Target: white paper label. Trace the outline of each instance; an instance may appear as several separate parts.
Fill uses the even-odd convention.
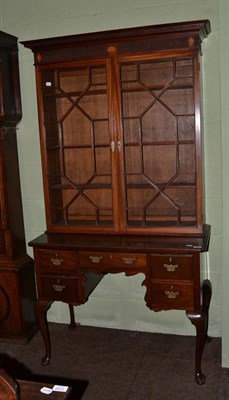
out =
[[[40,388],[40,392],[44,394],[48,394],[47,395],[51,394],[53,390],[49,388],[45,387],[44,386],[41,390]]]
[[[53,391],[60,392],[67,392],[68,388],[68,386],[56,385],[54,385],[53,390]]]

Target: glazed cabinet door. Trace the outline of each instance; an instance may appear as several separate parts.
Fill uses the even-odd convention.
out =
[[[72,66],[51,68],[40,66],[40,75],[41,99],[43,115],[41,119],[43,166],[48,231],[139,233],[154,234],[202,233],[200,118],[199,83],[199,64],[197,51],[183,51],[170,55],[162,53],[145,56],[119,56],[112,46],[110,52],[105,59],[76,63]]]
[[[108,81],[109,61],[103,60],[98,62],[78,63],[71,67],[58,67],[49,69],[45,68],[40,71],[41,100],[43,112],[42,123],[44,127],[41,139],[43,155],[46,164],[43,172],[48,226],[48,230],[89,231],[114,230],[116,219],[114,215],[113,188],[112,157],[117,155],[113,152],[112,123],[109,110],[110,105],[109,100],[110,95]]]
[[[199,179],[200,173],[200,119],[199,100],[198,57],[197,53],[185,52],[172,57],[167,55],[144,58],[134,57],[119,59],[119,65],[122,139],[123,149],[124,202],[122,207],[125,224],[124,230],[128,232],[142,230],[150,232],[188,232],[200,229],[202,222],[202,216],[200,200],[201,184]]]

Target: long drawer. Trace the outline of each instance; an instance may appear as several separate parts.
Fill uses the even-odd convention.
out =
[[[110,268],[114,267],[122,269],[140,269],[138,268],[146,269],[146,261],[147,259],[146,254],[130,253],[125,253],[103,252],[88,252],[80,251],[79,254],[79,262],[80,266],[85,267],[93,267],[91,266],[98,267],[96,266]]]

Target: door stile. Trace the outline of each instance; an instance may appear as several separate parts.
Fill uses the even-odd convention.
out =
[[[206,196],[203,196],[202,177],[202,160],[203,156],[202,151],[202,139],[203,135],[201,135],[202,126],[201,125],[201,113],[200,88],[200,82],[199,71],[200,67],[199,54],[198,50],[196,50],[193,55],[194,63],[194,88],[195,110],[195,136],[196,148],[195,146],[196,152],[196,197],[197,219],[197,228],[202,229],[203,221],[205,217],[202,213],[203,212],[202,208],[203,208],[202,202],[203,202]]]
[[[112,181],[113,203],[114,225],[114,233],[120,233],[121,218],[120,195],[121,189],[119,179],[120,179],[119,168],[119,159],[120,153],[119,149],[120,137],[119,129],[117,119],[118,108],[119,104],[118,97],[117,70],[116,56],[116,52],[114,47],[109,47],[107,51],[110,57],[110,58],[107,64],[108,90],[108,98],[109,118],[110,140],[111,140],[110,147],[111,154],[112,174]]]
[[[114,93],[113,102],[115,122],[116,141],[116,148],[117,164],[116,166],[118,182],[118,189],[117,193],[118,197],[118,205],[119,214],[118,212],[119,230],[120,233],[125,233],[126,229],[126,203],[125,182],[124,165],[125,161],[124,150],[124,138],[121,121],[121,100],[120,79],[120,75],[118,59],[118,54],[114,54],[116,55],[112,58],[113,66],[113,77]]]

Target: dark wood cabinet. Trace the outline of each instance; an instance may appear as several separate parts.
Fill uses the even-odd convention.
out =
[[[27,255],[25,239],[20,184],[19,170],[17,148],[16,127],[21,118],[21,105],[19,75],[18,64],[18,53],[17,38],[4,32],[0,32],[0,339],[15,340],[21,340],[26,341],[34,334],[37,329],[33,308],[36,297],[33,260]]]
[[[46,388],[50,389],[50,394],[52,399],[55,398],[55,400],[66,400],[70,396],[72,389],[71,387],[64,387],[64,391],[62,392],[55,390],[57,389],[56,385],[49,383],[36,382],[32,381],[16,380],[11,377],[4,369],[0,369],[0,396],[1,400],[40,400],[44,399],[47,394],[45,394],[40,390]]]
[[[69,232],[155,234],[187,234],[202,235],[203,220],[201,174],[201,154],[199,60],[200,42],[209,32],[209,22],[196,22],[182,24],[150,27],[35,41],[23,43],[34,51],[35,57],[42,152],[47,228],[49,232]]]
[[[47,229],[46,233],[30,243],[34,250],[38,297],[36,305],[36,313],[46,346],[45,364],[50,360],[50,343],[45,321],[47,309],[55,299],[76,305],[83,303],[105,273],[125,272],[127,276],[144,272],[146,291],[145,300],[148,307],[155,311],[175,309],[185,311],[197,330],[196,381],[203,384],[204,378],[200,366],[203,344],[207,337],[206,330],[211,289],[210,281],[204,281],[203,298],[201,298],[200,253],[208,250],[210,227],[205,224],[202,184],[200,85],[199,79],[201,42],[210,32],[210,22],[204,20],[61,37],[23,42],[24,46],[33,50],[35,63]]]

